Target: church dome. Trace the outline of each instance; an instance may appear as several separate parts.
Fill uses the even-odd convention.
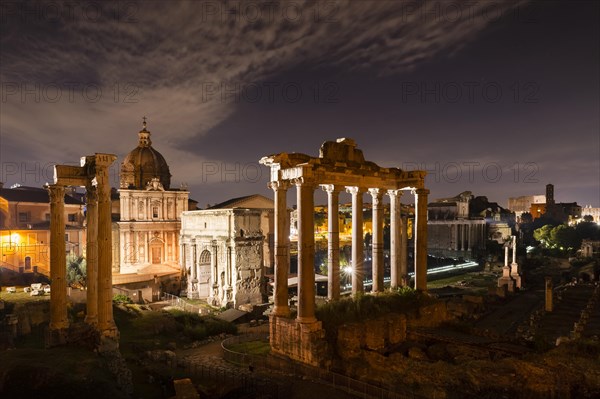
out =
[[[158,151],[153,148],[150,138],[150,131],[147,130],[146,121],[144,117],[143,128],[138,134],[139,138],[138,146],[129,153],[124,159],[121,165],[120,182],[120,187],[126,189],[146,189],[148,185],[157,179],[165,190],[169,189],[171,176],[169,167],[164,158]]]

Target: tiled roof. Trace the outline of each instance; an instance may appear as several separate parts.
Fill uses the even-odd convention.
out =
[[[42,203],[49,204],[49,194],[45,188],[25,187],[22,186],[14,189],[6,188],[0,188],[0,197],[10,202],[19,202]],[[65,204],[83,205],[83,202],[77,199],[65,194]]]

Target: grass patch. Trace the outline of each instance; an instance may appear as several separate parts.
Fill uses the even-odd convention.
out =
[[[41,296],[32,296],[28,293],[25,293],[21,287],[17,287],[17,293],[8,293],[4,288],[0,293],[0,299],[8,303],[12,303],[17,304],[21,303],[38,302],[50,301],[50,294],[46,294]]]

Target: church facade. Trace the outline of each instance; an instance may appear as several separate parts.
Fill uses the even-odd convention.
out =
[[[189,191],[170,188],[171,178],[170,170],[163,156],[151,146],[150,132],[144,119],[143,128],[138,134],[139,138],[138,146],[125,157],[121,165],[119,197],[120,219],[117,223],[119,256],[119,269],[114,271],[121,274],[153,272],[161,269],[154,265],[163,265],[168,272],[170,265],[174,272],[179,266],[179,235],[182,213],[188,210]]]

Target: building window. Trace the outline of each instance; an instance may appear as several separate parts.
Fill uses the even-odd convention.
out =
[[[19,222],[28,222],[29,220],[29,214],[25,212],[19,212],[18,216],[19,220]]]
[[[159,217],[158,208],[159,207],[152,207],[152,216],[153,218],[157,218]]]
[[[68,214],[68,221],[71,222],[76,222],[76,214],[71,213],[73,214]]]
[[[50,221],[50,213],[46,213],[45,215],[45,219],[46,221]]]
[[[69,242],[69,233],[65,233],[65,242]]]

